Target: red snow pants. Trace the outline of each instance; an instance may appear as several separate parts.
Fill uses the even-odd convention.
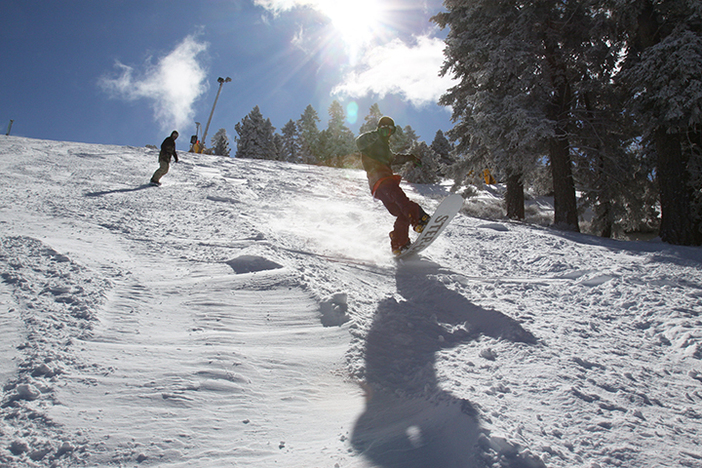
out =
[[[396,217],[394,225],[394,230],[390,233],[391,241],[391,246],[393,250],[403,246],[409,242],[409,237],[408,233],[410,225],[415,225],[420,218],[422,211],[421,207],[416,203],[409,199],[399,185],[399,180],[390,179],[382,182],[373,195],[382,202],[390,214]]]

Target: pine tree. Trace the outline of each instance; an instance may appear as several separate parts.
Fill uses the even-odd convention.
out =
[[[429,147],[439,156],[439,168],[441,176],[446,174],[446,168],[450,166],[456,162],[454,153],[453,152],[453,146],[445,136],[442,130],[438,130],[435,135],[434,139]]]
[[[299,163],[300,161],[300,150],[298,129],[296,123],[291,119],[282,127],[282,138],[281,159],[288,162]]]
[[[229,138],[224,128],[218,130],[212,138],[211,143],[214,156],[215,155],[230,157],[230,145]]]
[[[659,234],[663,241],[681,245],[702,245],[702,193],[700,187],[702,160],[702,61],[702,9],[698,0],[673,0],[661,2],[646,0],[631,2],[615,1],[620,27],[630,40],[621,78],[628,87],[630,98],[626,109],[634,114],[643,127],[643,141],[647,154],[652,155],[660,194],[661,221]]]
[[[308,164],[315,164],[317,161],[319,142],[319,132],[317,124],[320,120],[316,111],[311,105],[308,105],[298,121],[297,124],[299,134],[300,156],[301,162]]]
[[[576,150],[580,132],[585,133],[588,116],[585,101],[589,91],[611,86],[612,76],[622,49],[619,41],[611,33],[611,17],[615,13],[608,0],[519,2],[512,0],[448,0],[444,3],[449,11],[433,18],[442,27],[450,26],[446,51],[447,58],[442,73],[451,73],[462,81],[441,98],[441,103],[453,106],[456,125],[448,134],[457,143],[457,149],[473,163],[462,163],[451,169],[477,170],[482,166],[495,166],[507,182],[508,216],[521,217],[519,212],[510,213],[511,208],[521,206],[522,188],[525,178],[537,170],[542,156],[547,155],[552,173],[555,208],[554,223],[566,229],[579,231],[578,213],[576,201],[573,158],[581,156]]]
[[[422,164],[417,166],[410,162],[405,164],[401,173],[403,178],[411,183],[426,184],[434,184],[439,182],[439,155],[430,147],[424,142],[414,142],[410,149],[410,153],[418,157]]]
[[[239,123],[235,124],[235,129],[239,136],[236,138],[237,146],[235,157],[240,158],[263,159],[276,159],[277,151],[274,142],[274,133],[275,129],[272,125],[269,119],[264,119],[258,106],[255,106],[253,110]]]
[[[418,138],[415,132],[410,125],[403,127],[396,125],[396,131],[390,141],[391,150],[394,152],[399,154],[404,153],[411,152],[410,149],[418,142]]]
[[[338,167],[343,167],[345,161],[348,156],[356,153],[355,137],[353,133],[345,124],[345,114],[343,108],[339,102],[335,100],[330,106],[328,111],[330,117],[327,129],[320,132],[319,145],[319,153],[320,163],[327,165]]]
[[[378,122],[383,116],[377,103],[374,103],[369,110],[369,114],[364,117],[364,122],[361,126],[359,130],[361,134],[368,132],[375,131],[377,128]]]
[[[554,186],[554,224],[565,229],[579,231],[576,196],[573,175],[570,136],[574,98],[574,93],[579,75],[573,64],[577,59],[584,39],[582,33],[589,23],[587,14],[578,2],[562,2],[555,0],[544,3],[545,8],[536,10],[540,26],[537,30],[537,38],[542,46],[538,51],[543,57],[544,83],[548,88],[549,98],[545,105],[546,116],[552,122],[554,134],[548,141],[549,156]]]
[[[566,65],[560,67],[570,87],[568,118],[563,120],[563,126],[567,131],[570,156],[574,163],[572,173],[582,197],[582,202],[592,207],[595,214],[589,230],[605,237],[611,237],[637,224],[648,224],[642,207],[651,205],[652,201],[641,196],[646,190],[648,172],[638,163],[634,142],[638,135],[636,124],[621,110],[624,97],[621,86],[613,86],[622,52],[627,47],[622,37],[616,33],[616,20],[610,9],[609,0],[592,0],[580,3],[570,16],[571,20],[555,28],[556,32],[541,32],[541,37],[548,34],[559,36],[557,48],[565,54]]]
[[[273,145],[275,149],[275,159],[281,161],[286,161],[285,148],[285,143],[283,138],[279,133],[274,133],[273,138]]]
[[[653,183],[653,167],[642,158],[641,146],[637,143],[640,139],[640,128],[628,113],[621,112],[625,98],[624,87],[612,85],[617,68],[609,65],[604,61],[589,64],[591,78],[578,94],[574,125],[574,129],[571,133],[575,166],[574,176],[578,182],[584,204],[591,206],[594,214],[589,231],[604,237],[621,237],[625,232],[633,230],[649,230],[657,225],[657,216],[655,208],[657,201],[657,191]],[[610,55],[618,48],[610,48]]]
[[[546,152],[548,140],[553,140],[555,123],[549,125],[546,113],[549,94],[542,73],[545,64],[538,60],[545,55],[539,48],[540,42],[534,33],[539,23],[536,12],[529,10],[525,4],[522,9],[512,0],[445,0],[447,11],[432,18],[442,27],[450,27],[445,51],[446,57],[442,72],[460,78],[460,83],[447,91],[440,99],[440,104],[452,106],[455,125],[448,133],[457,144],[456,151],[464,155],[464,160],[446,172],[452,174],[457,185],[462,184],[469,175],[481,174],[485,168],[495,168],[504,173],[507,183],[508,217],[523,218],[523,176],[534,168],[539,157]],[[559,222],[563,209],[558,209],[555,222]],[[573,229],[577,230],[577,214],[573,205],[575,217]]]

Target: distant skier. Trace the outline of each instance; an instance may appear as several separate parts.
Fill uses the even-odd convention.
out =
[[[385,116],[379,120],[377,130],[361,134],[356,140],[356,144],[362,155],[363,166],[366,171],[372,195],[383,202],[389,213],[396,217],[394,228],[390,233],[392,253],[399,255],[411,245],[408,233],[410,224],[416,232],[421,232],[430,218],[419,205],[409,199],[400,187],[401,176],[393,173],[391,164],[402,164],[411,160],[420,165],[420,159],[410,154],[394,154],[390,149],[389,140],[396,130],[395,124],[392,118]]]
[[[160,180],[167,172],[168,174],[171,158],[172,156],[177,164],[179,160],[176,151],[176,146],[175,141],[179,136],[178,132],[174,130],[169,137],[168,137],[163,141],[159,155],[159,163],[160,165],[153,175],[150,181],[151,185],[159,186],[161,185]]]

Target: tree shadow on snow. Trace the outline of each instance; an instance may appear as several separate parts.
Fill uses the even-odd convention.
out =
[[[352,446],[378,467],[389,468],[469,468],[485,466],[480,441],[481,431],[477,413],[470,402],[456,397],[438,388],[435,365],[437,351],[472,341],[482,334],[515,342],[536,343],[537,339],[514,320],[496,311],[487,310],[473,304],[460,294],[445,287],[436,277],[440,266],[426,261],[415,261],[398,267],[396,277],[398,292],[403,300],[388,298],[380,303],[368,335],[365,349],[367,398],[365,411],[356,422],[351,439]],[[523,466],[517,460],[509,466]]]
[[[652,254],[651,261],[662,263],[670,263],[679,266],[691,266],[695,263],[702,263],[702,249],[696,246],[684,246],[665,243],[661,241],[630,241],[601,237],[593,235],[560,230],[552,229],[553,234],[572,242],[583,245],[602,247],[616,253],[623,252],[627,252],[633,254]]]
[[[92,192],[88,192],[84,194],[87,197],[94,197],[103,196],[109,194],[134,192],[155,186],[147,183],[133,188],[127,188],[110,190],[104,191]]]

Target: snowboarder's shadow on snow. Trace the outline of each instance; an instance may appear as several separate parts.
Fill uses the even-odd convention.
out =
[[[352,447],[382,468],[469,468],[485,466],[480,448],[481,430],[477,414],[471,403],[438,388],[435,366],[436,352],[474,340],[481,334],[516,342],[537,343],[537,339],[517,322],[501,313],[484,309],[470,302],[460,294],[445,287],[435,276],[440,266],[427,261],[415,261],[399,266],[396,276],[398,292],[405,301],[388,298],[380,303],[366,341],[365,360],[366,408],[355,424],[351,440]]]
[[[153,184],[148,183],[132,188],[128,188],[109,190],[105,191],[91,192],[84,193],[86,197],[95,197],[102,196],[110,194],[119,193],[123,193],[134,192],[155,186],[151,185]]]

